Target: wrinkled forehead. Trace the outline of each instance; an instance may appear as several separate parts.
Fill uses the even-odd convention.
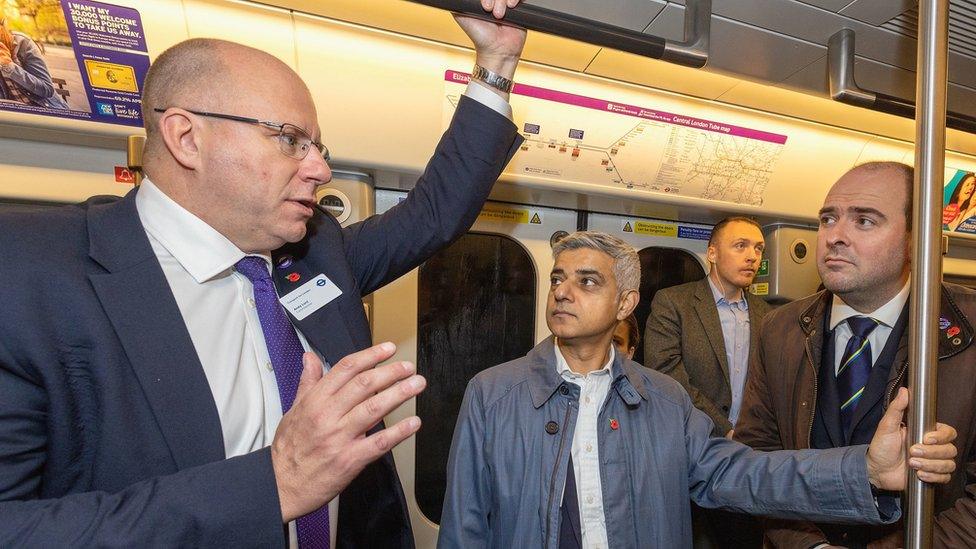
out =
[[[568,275],[576,273],[596,273],[611,278],[614,264],[613,258],[603,251],[590,248],[580,248],[576,249],[568,249],[561,252],[556,256],[552,272],[562,272]]]
[[[886,170],[860,171],[855,169],[841,177],[831,188],[825,198],[823,208],[827,210],[872,209],[885,213],[887,217],[903,216],[904,209],[908,198],[905,184],[893,170]]]

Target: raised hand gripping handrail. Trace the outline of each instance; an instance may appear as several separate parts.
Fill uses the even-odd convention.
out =
[[[837,101],[911,119],[915,118],[915,102],[879,92],[875,92],[863,89],[856,84],[854,76],[855,46],[855,32],[850,29],[842,29],[830,37],[828,44],[828,67],[829,87],[831,98]],[[971,133],[976,133],[976,117],[947,111],[946,126],[952,128]]]
[[[684,31],[684,41],[677,42],[631,30],[529,4],[520,4],[506,13],[505,22],[530,30],[541,32],[673,63],[697,68],[704,67],[708,58],[711,11],[711,0],[687,0],[685,6]],[[418,3],[467,15],[485,18],[490,18],[482,8],[479,0],[410,0]]]

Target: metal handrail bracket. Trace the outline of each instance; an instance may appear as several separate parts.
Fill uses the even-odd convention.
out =
[[[832,99],[847,104],[907,118],[915,119],[915,103],[895,96],[863,89],[857,85],[854,75],[855,55],[855,32],[851,29],[842,29],[831,36],[828,42],[828,70],[829,92]],[[950,111],[946,116],[946,126],[952,128],[971,133],[976,133],[976,117]]]
[[[698,68],[705,66],[708,59],[712,0],[687,0],[685,7],[684,26],[684,41],[677,42],[635,31],[529,4],[520,4],[507,12],[504,21],[510,24],[530,30],[540,32],[682,65]],[[483,9],[479,0],[410,0],[416,3],[476,17],[491,18]]]

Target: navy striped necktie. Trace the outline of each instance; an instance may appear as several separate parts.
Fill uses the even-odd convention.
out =
[[[840,413],[843,427],[845,432],[849,429],[857,405],[863,394],[872,368],[872,352],[868,336],[878,325],[878,321],[870,317],[856,316],[846,319],[852,332],[841,360],[841,365],[836,374],[837,386],[841,404]]]

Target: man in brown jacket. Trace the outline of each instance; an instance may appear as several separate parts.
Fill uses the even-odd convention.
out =
[[[874,162],[855,167],[842,176],[829,191],[819,217],[817,265],[825,290],[772,311],[761,326],[759,349],[752,360],[740,418],[734,438],[761,450],[841,447],[869,440],[897,388],[907,384],[909,269],[913,168],[895,162]],[[948,548],[976,547],[976,462],[973,431],[976,394],[976,348],[970,319],[976,318],[976,292],[951,284],[943,284],[940,317],[937,420],[955,427],[959,431],[957,469],[949,484],[936,488],[935,546]],[[767,520],[764,533],[775,547],[810,548],[834,546],[855,547],[902,547],[902,524],[885,527],[864,527]]]

